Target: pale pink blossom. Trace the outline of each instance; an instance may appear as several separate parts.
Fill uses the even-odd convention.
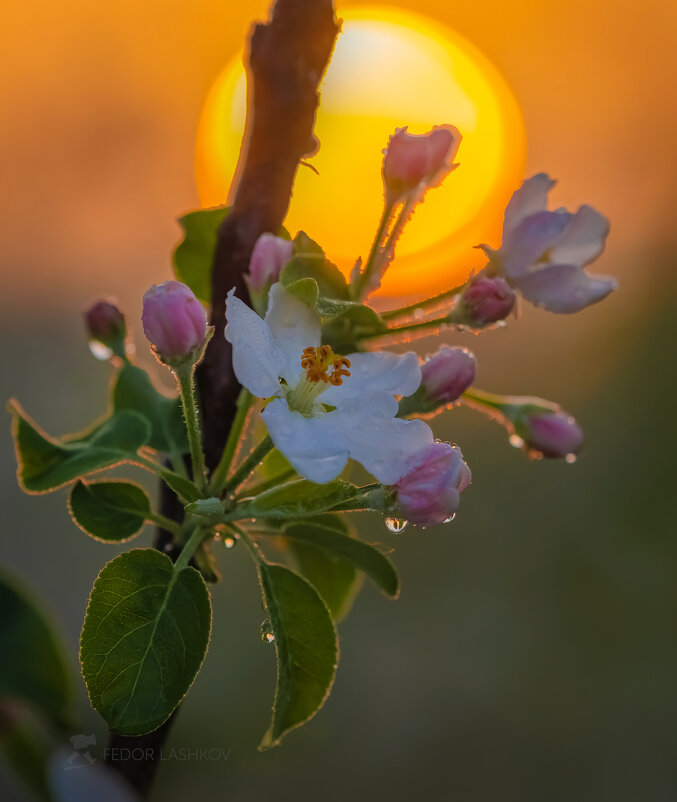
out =
[[[429,399],[441,403],[449,403],[457,400],[474,381],[476,372],[476,361],[473,353],[464,348],[443,345],[433,354],[427,357],[421,366],[422,376],[421,386]]]
[[[142,317],[144,332],[160,359],[170,363],[176,362],[196,356],[199,349],[204,344],[207,332],[207,317],[203,307],[188,286],[178,281],[167,281],[160,285],[154,285],[144,294]]]
[[[270,233],[264,233],[258,238],[252,253],[249,266],[248,281],[249,287],[252,292],[259,292],[277,281],[284,265],[291,259],[293,246],[292,242],[276,236]]]

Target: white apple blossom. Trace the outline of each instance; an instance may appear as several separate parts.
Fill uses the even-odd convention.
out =
[[[531,303],[556,313],[573,313],[602,300],[617,286],[615,279],[586,273],[583,267],[599,257],[604,249],[609,230],[608,220],[588,204],[581,206],[575,214],[562,208],[555,211],[547,211],[547,195],[556,182],[543,172],[528,179],[513,195],[506,209],[504,221],[502,244],[498,252],[483,246],[490,260],[489,273],[498,272]]]
[[[234,289],[228,294],[225,337],[233,345],[233,367],[238,380],[255,396],[269,400],[261,414],[272,440],[299,474],[314,482],[325,483],[340,475],[349,457],[358,461],[381,483],[393,485],[405,474],[407,459],[434,441],[430,428],[422,421],[397,418],[398,404],[395,395],[409,396],[419,387],[421,379],[419,360],[412,351],[401,355],[385,351],[351,354],[346,357],[334,354],[330,346],[321,346],[321,322],[317,313],[277,282],[271,287],[268,311],[264,320],[234,295]]]

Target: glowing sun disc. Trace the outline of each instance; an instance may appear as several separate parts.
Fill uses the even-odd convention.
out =
[[[340,11],[345,23],[322,86],[315,131],[322,145],[311,161],[319,175],[304,166],[299,167],[286,225],[292,233],[302,229],[319,242],[333,261],[347,274],[358,256],[367,254],[382,208],[381,153],[394,129],[407,125],[412,133],[423,133],[436,124],[452,123],[458,127],[464,137],[457,159],[461,166],[439,187],[430,191],[399,242],[396,259],[385,278],[381,294],[393,296],[414,296],[437,292],[454,285],[483,264],[481,254],[472,247],[482,241],[498,245],[503,211],[511,193],[522,180],[525,156],[525,134],[520,110],[507,84],[497,70],[473,45],[437,21],[407,11],[371,6]],[[246,78],[240,55],[221,72],[209,92],[199,124],[196,153],[196,179],[201,203],[206,207],[224,203],[237,164],[246,111]]]

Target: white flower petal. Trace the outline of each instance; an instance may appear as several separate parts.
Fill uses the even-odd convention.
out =
[[[316,312],[286,289],[278,282],[271,287],[269,295],[269,305],[265,320],[269,326],[276,344],[284,355],[284,367],[281,374],[291,386],[296,384],[302,372],[301,361],[303,349],[309,346],[318,346],[321,341],[321,322]]]
[[[585,265],[595,260],[603,252],[610,227],[608,219],[589,205],[583,205],[572,218],[562,237],[552,248],[550,252],[550,262],[562,264]]]
[[[266,398],[280,392],[279,378],[284,365],[284,358],[282,352],[275,345],[269,326],[249,307],[234,295],[234,289],[228,293],[226,304],[226,320],[225,337],[233,345],[233,367],[238,381],[257,397]]]
[[[276,398],[262,411],[262,417],[274,443],[300,475],[316,483],[326,483],[337,477],[344,468],[348,458],[348,444],[342,433],[335,425],[332,413],[326,413],[316,417],[305,417],[299,413],[289,409],[286,400]]]
[[[552,212],[540,211],[525,218],[509,235],[504,241],[497,255],[505,276],[510,279],[522,276],[534,265],[543,260],[545,254],[559,242],[575,216],[565,211]]]
[[[390,485],[394,484],[408,471],[408,460],[415,454],[434,442],[433,434],[429,426],[421,420],[408,420],[392,417],[378,417],[368,412],[371,399],[364,399],[363,404],[356,410],[350,427],[345,427],[344,434],[349,441],[350,457],[361,463],[378,481]]]
[[[526,300],[553,313],[574,313],[602,300],[618,286],[615,279],[602,276],[589,275],[578,265],[549,264],[521,278],[515,284]]]
[[[366,353],[355,353],[347,356],[351,363],[350,376],[344,378],[343,384],[329,387],[319,398],[322,403],[337,406],[363,395],[383,392],[393,395],[408,396],[415,392],[421,381],[421,369],[417,355],[412,352],[397,354],[385,351]]]
[[[514,192],[506,208],[503,231],[503,243],[507,240],[509,234],[527,217],[540,211],[544,211],[547,207],[547,197],[550,189],[557,183],[544,173],[539,173],[524,181],[520,188]]]

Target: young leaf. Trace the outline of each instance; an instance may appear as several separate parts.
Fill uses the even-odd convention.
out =
[[[373,580],[386,595],[396,599],[399,593],[399,580],[395,568],[387,557],[375,548],[356,538],[350,536],[347,529],[338,516],[327,514],[312,519],[295,522],[284,523],[284,535],[295,548],[299,546],[309,547],[323,552],[329,557],[346,561],[363,571]],[[320,588],[315,585],[321,594]]]
[[[114,414],[81,439],[71,439],[55,440],[41,431],[16,402],[10,402],[9,409],[14,417],[13,431],[18,465],[18,479],[21,486],[27,493],[42,493],[52,491],[85,475],[133,458],[139,448],[146,444],[150,435],[150,426],[143,416],[131,411],[121,411]]]
[[[277,657],[277,682],[271,725],[259,748],[266,749],[276,746],[288,731],[303,724],[317,712],[327,697],[334,680],[338,656],[337,635],[331,616],[324,602],[313,587],[294,572],[280,565],[261,562],[259,566],[259,577],[263,593],[263,601],[271,623]]]
[[[122,366],[115,380],[112,395],[113,406],[116,411],[131,410],[142,414],[151,424],[151,434],[147,445],[160,452],[176,454],[187,453],[189,449],[186,428],[179,398],[169,398],[160,393],[154,386],[146,371],[138,367],[127,363]]]
[[[80,656],[83,674],[92,705],[106,720],[111,730],[123,735],[136,736],[155,730],[169,717],[190,687],[204,659],[211,630],[211,604],[205,581],[193,567],[177,569],[168,557],[153,549],[134,549],[119,556],[105,566],[94,583],[81,635]]]
[[[211,303],[211,285],[212,263],[217,241],[218,228],[229,212],[229,207],[219,207],[191,212],[178,219],[184,231],[184,238],[175,249],[173,256],[174,271],[177,278],[190,287],[198,298],[207,303]]]
[[[343,275],[337,267],[327,259],[321,247],[303,232],[299,232],[294,240],[294,255],[281,271],[280,280],[284,286],[288,287],[299,280],[310,278],[316,281],[320,294],[329,298],[350,299],[350,293],[347,283]]]
[[[287,536],[286,541],[301,574],[313,585],[327,605],[336,623],[346,617],[362,583],[363,574],[358,571],[354,563],[330,551],[318,547],[313,539],[295,538]],[[313,534],[320,526],[334,532],[340,537],[350,537],[348,524],[343,516],[331,515],[324,515],[302,522],[290,522],[284,531],[285,535],[297,528]]]
[[[192,481],[172,471],[167,470],[163,470],[160,475],[163,480],[184,504],[196,501],[202,497],[201,493]]]
[[[348,504],[349,500],[360,495],[362,489],[348,482],[337,480],[324,484],[316,484],[304,479],[299,479],[268,490],[237,508],[234,514],[239,518],[255,517],[268,518],[296,518],[315,515],[331,509],[340,504]]]
[[[72,685],[70,672],[57,637],[43,613],[31,598],[3,573],[0,577],[0,653],[0,696],[25,702],[45,715],[59,727],[66,728],[70,725],[72,713]]]
[[[104,481],[88,482],[78,481],[72,489],[69,500],[69,510],[76,524],[87,534],[96,539],[108,542],[123,542],[130,539],[141,531],[150,512],[150,501],[144,490],[137,484],[127,481]]]

